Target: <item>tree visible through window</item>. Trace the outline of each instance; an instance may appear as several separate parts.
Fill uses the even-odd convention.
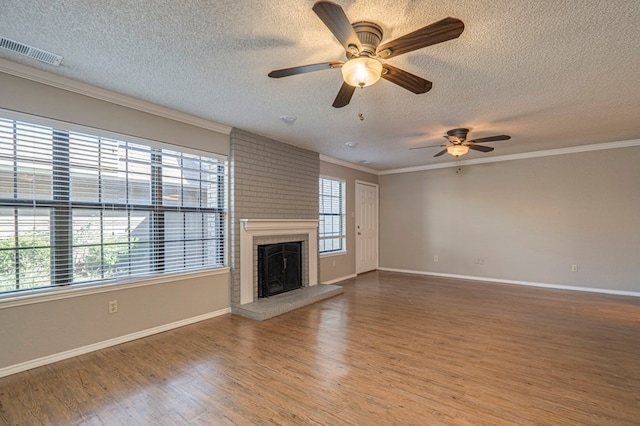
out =
[[[345,199],[345,184],[343,180],[321,177],[319,181],[319,253],[326,253],[346,250]]]
[[[125,276],[142,276],[163,272],[224,265],[226,206],[226,161],[178,151],[0,118],[0,293],[28,289],[114,279]]]

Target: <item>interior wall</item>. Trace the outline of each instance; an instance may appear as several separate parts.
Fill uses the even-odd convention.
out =
[[[8,74],[0,72],[0,108],[42,117],[127,135],[223,155],[229,155],[229,135],[225,134],[119,105]]]
[[[640,206],[640,146],[466,166],[457,174],[453,168],[380,176],[380,266],[384,268],[526,282],[622,291],[640,292],[640,227],[637,223]],[[577,265],[577,271],[572,273],[572,265]]]
[[[112,290],[99,293],[16,306],[0,306],[0,339],[2,343],[0,353],[0,377],[5,368],[89,346],[190,319],[211,317],[215,313],[229,309],[229,273],[225,271],[221,273],[200,273],[139,287]],[[108,314],[108,302],[117,299],[119,309],[116,314]]]
[[[0,299],[0,375],[12,370],[12,366],[23,364],[87,346],[156,328],[230,311],[229,270],[224,268],[204,274],[189,274],[169,281],[133,288],[110,286],[103,293],[82,295],[81,291],[69,298],[54,300],[43,299],[40,303],[21,304],[6,298]],[[146,139],[150,139],[225,156],[229,151],[228,135],[158,116],[10,75],[0,72],[0,108],[21,113],[44,117]],[[108,315],[108,302],[112,300],[118,300],[119,310],[117,314]]]
[[[347,233],[346,242],[346,253],[324,255],[320,255],[319,269],[320,279],[320,283],[335,282],[350,277],[356,274],[356,258],[355,254],[356,246],[355,231],[356,233],[355,214],[356,180],[377,184],[378,182],[378,176],[373,174],[347,167],[324,161],[320,161],[320,175],[328,177],[338,178],[345,180],[346,214],[346,229]]]

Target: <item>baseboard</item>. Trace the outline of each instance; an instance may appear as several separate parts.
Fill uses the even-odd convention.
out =
[[[410,270],[390,268],[381,268],[378,270],[383,271],[403,273],[449,278],[478,281],[494,283],[520,285],[553,289],[579,291],[617,295],[640,297],[640,292],[595,288],[544,283],[531,282],[527,281],[511,280],[492,278],[470,276],[453,274],[431,272]]]
[[[357,276],[357,274],[353,274],[346,276],[342,277],[329,281],[324,282],[321,284],[326,284],[330,285],[335,284],[348,279],[356,278]]]
[[[229,313],[231,313],[231,308],[227,308],[190,318],[159,326],[100,342],[32,360],[6,367],[0,369],[0,377],[3,377],[70,358],[116,345],[149,336],[209,319]]]

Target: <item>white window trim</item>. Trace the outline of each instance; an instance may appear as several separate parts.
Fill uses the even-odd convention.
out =
[[[231,269],[227,266],[223,267],[172,273],[165,273],[154,276],[128,280],[117,280],[110,282],[78,284],[61,287],[49,287],[27,290],[0,295],[0,309],[66,299],[91,295],[95,294],[106,293],[141,287],[154,286],[177,281],[228,274]]]
[[[222,266],[167,272],[153,275],[124,277],[111,281],[81,283],[65,286],[45,287],[23,290],[16,292],[0,293],[0,309],[71,298],[161,284],[178,280],[226,274],[230,273],[229,259],[230,235],[229,225],[230,209],[230,189],[231,181],[229,177],[230,168],[228,164],[225,168],[226,187],[225,192],[225,203],[227,210],[225,222],[224,256]],[[146,144],[153,147],[175,150],[190,154],[199,155],[228,162],[228,156],[226,155],[153,140],[93,127],[11,110],[0,108],[0,113],[5,118],[20,121],[24,121],[39,125],[54,127],[63,127],[67,130],[82,133],[91,133],[104,138],[124,139],[130,142]]]
[[[343,245],[343,249],[334,251],[319,252],[320,257],[327,257],[334,256],[343,255],[347,253],[347,222],[346,224],[347,214],[346,204],[347,198],[346,194],[347,188],[347,184],[346,179],[341,178],[327,175],[320,175],[319,178],[322,179],[326,179],[336,181],[340,181],[343,186],[343,192],[342,196],[344,205],[343,206],[344,210],[342,214],[344,230]],[[318,245],[322,239],[320,235],[318,235]]]
[[[345,247],[345,249],[337,251],[326,252],[324,253],[320,253],[320,257],[323,258],[328,257],[341,256],[345,255],[349,252],[348,251]]]

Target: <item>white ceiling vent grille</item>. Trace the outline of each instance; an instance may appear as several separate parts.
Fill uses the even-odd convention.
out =
[[[51,53],[13,40],[2,37],[0,37],[0,47],[29,57],[46,63],[51,65],[58,66],[61,62],[62,56]]]

